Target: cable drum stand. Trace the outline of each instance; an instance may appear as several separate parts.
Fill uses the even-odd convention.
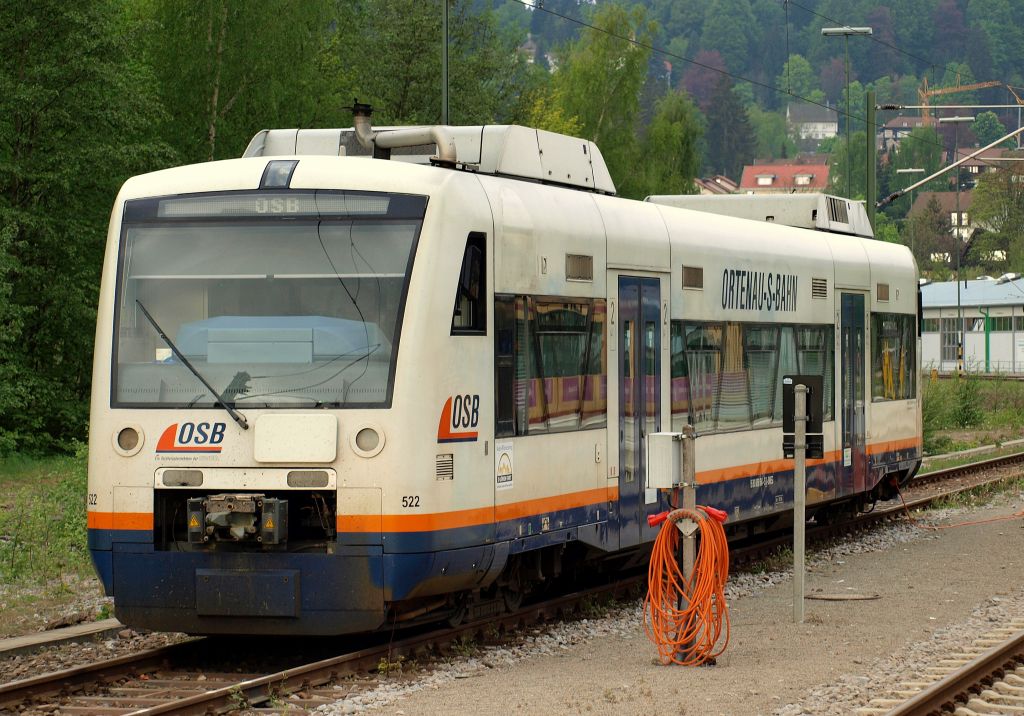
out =
[[[728,644],[729,634],[728,611],[724,596],[724,585],[728,576],[728,546],[722,525],[727,517],[725,512],[696,504],[695,457],[695,434],[692,426],[685,426],[683,433],[656,433],[648,436],[648,488],[673,489],[675,509],[647,517],[649,526],[663,525],[653,547],[648,576],[648,592],[644,603],[645,633],[656,644],[662,664],[697,665],[712,665]],[[720,648],[715,649],[724,628],[726,638]],[[678,507],[680,489],[684,506]],[[697,535],[701,537],[698,551]]]

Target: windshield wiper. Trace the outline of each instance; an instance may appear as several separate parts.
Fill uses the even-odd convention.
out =
[[[192,364],[179,350],[176,346],[160,327],[159,325],[140,301],[136,300],[137,304],[146,318],[173,353],[208,390],[214,397],[216,404],[223,408],[242,429],[247,430],[249,426],[245,417],[229,406]]]

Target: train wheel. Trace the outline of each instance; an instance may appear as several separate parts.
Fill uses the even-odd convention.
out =
[[[454,606],[454,611],[450,613],[448,617],[445,621],[448,626],[455,627],[459,626],[465,619],[468,613],[468,599],[464,594],[456,597],[457,600]]]
[[[508,612],[513,612],[519,609],[523,600],[523,593],[521,590],[513,588],[502,588],[502,596],[504,601],[505,607]]]

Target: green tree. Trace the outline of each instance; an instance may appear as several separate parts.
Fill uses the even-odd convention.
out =
[[[728,69],[732,72],[739,72],[745,68],[750,56],[750,50],[756,37],[756,26],[749,0],[712,0],[706,6],[700,42],[701,49],[718,51],[725,60]]]
[[[755,154],[756,158],[785,158],[794,157],[797,152],[797,145],[793,138],[789,135],[785,118],[781,113],[763,110],[756,104],[748,107],[748,113],[751,125],[756,139]]]
[[[802,99],[821,104],[825,103],[825,95],[818,85],[818,78],[815,71],[807,60],[799,54],[790,55],[789,59],[783,66],[782,72],[776,79],[775,83],[778,88],[791,95],[791,99]]]
[[[967,5],[967,16],[968,24],[979,28],[983,35],[998,76],[1008,76],[1015,72],[1019,74],[1024,73],[1024,55],[1021,50],[1024,45],[1024,32],[1021,28],[1019,14],[1020,10],[1019,3],[1008,0],[970,0]]]
[[[950,218],[942,209],[935,195],[932,195],[923,209],[913,215],[908,223],[909,242],[920,269],[934,279],[941,279],[949,275],[950,268],[953,264],[954,239],[951,232]]]
[[[713,174],[722,174],[738,181],[744,166],[753,160],[755,143],[755,138],[747,110],[735,92],[731,79],[727,76],[722,76],[711,98],[707,115],[707,151],[704,164],[706,172]]]
[[[890,243],[901,243],[901,239],[899,230],[895,222],[883,213],[876,213],[874,229],[874,235],[876,239]]]
[[[1008,248],[1008,269],[1015,271],[1024,271],[1024,169],[1016,166],[1020,162],[1012,162],[1013,166],[986,173],[981,176],[973,193],[972,220],[1000,238]]]
[[[898,146],[892,155],[890,163],[892,174],[888,188],[891,191],[901,190],[934,173],[942,166],[942,146],[936,130],[932,127],[918,127],[902,138]],[[911,210],[911,197],[909,192],[892,204],[895,215],[906,216]],[[941,191],[945,189],[947,180],[940,177],[916,189],[916,196],[925,191]],[[922,172],[899,174],[898,169],[924,169]]]
[[[996,114],[990,111],[985,111],[977,115],[974,122],[970,126],[971,131],[977,140],[980,146],[986,146],[1007,134],[1006,128],[999,120]],[[1001,145],[1009,147],[1013,146],[1013,140],[1008,140]]]
[[[850,137],[848,143],[844,137],[833,143],[830,163],[829,182],[831,192],[849,198],[864,199],[866,191],[866,175],[865,168],[866,146],[866,134],[862,131],[855,131]]]
[[[694,180],[700,168],[702,124],[700,112],[690,98],[683,92],[671,92],[656,103],[654,115],[642,143],[638,169],[640,175],[636,195],[667,194],[690,194],[696,191]]]
[[[157,76],[160,96],[169,113],[160,130],[189,162],[239,156],[255,132],[265,127],[307,126],[316,119],[316,108],[321,88],[316,61],[328,26],[328,0],[309,0],[299,3],[286,0],[149,0],[143,15],[152,24],[147,36],[147,57]]]
[[[84,0],[72,4],[58,0],[43,0],[24,5],[0,3],[0,139],[0,315],[4,326],[0,337],[0,452],[53,450],[85,437],[98,285],[110,208],[120,184],[131,174],[165,165],[173,159],[169,147],[155,139],[154,128],[162,118],[152,76],[133,53],[141,39],[116,0]]]
[[[636,130],[640,94],[646,77],[649,52],[644,46],[648,44],[655,28],[642,7],[636,6],[628,10],[616,4],[602,4],[596,9],[592,22],[599,30],[585,29],[578,40],[567,48],[560,60],[560,67],[553,77],[553,90],[565,117],[574,117],[580,124],[581,136],[597,143],[602,152],[620,194],[634,197],[642,190],[632,183],[637,175],[632,169],[638,149]],[[634,38],[636,43],[626,41],[623,37]]]

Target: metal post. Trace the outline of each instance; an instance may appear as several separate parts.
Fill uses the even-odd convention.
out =
[[[799,624],[804,622],[805,533],[806,491],[806,414],[808,388],[802,384],[794,386],[794,426],[795,430],[794,443],[794,544],[793,548],[794,558],[794,622]]]
[[[867,206],[868,218],[873,230],[875,226],[877,194],[876,181],[876,172],[875,111],[875,94],[874,90],[867,90],[866,95],[866,193],[865,197]]]
[[[961,239],[961,229],[962,221],[960,209],[960,165],[956,166],[956,226],[954,230],[954,240],[956,252],[957,311],[959,340],[958,351],[958,363],[957,368],[958,376],[963,373],[963,358],[965,338],[961,302],[960,287]],[[958,132],[959,122],[955,122],[954,127],[955,138],[954,143],[954,160],[958,160]]]
[[[448,19],[448,0],[441,0],[443,5],[442,22],[442,39],[443,43],[442,48],[442,101],[441,124],[447,126],[449,122],[448,81],[448,50],[449,42]]]
[[[683,427],[683,446],[684,450],[683,461],[684,484],[683,495],[683,509],[696,510],[695,457],[694,453],[695,433],[693,426],[688,425]],[[691,577],[695,561],[696,535],[695,531],[688,535],[684,534],[683,556],[684,562],[684,573],[688,579]]]
[[[985,349],[985,373],[990,373],[990,333],[991,329],[989,309],[986,307],[982,307],[977,310],[983,315],[984,319]]]
[[[682,428],[683,456],[682,464],[683,472],[683,500],[682,509],[696,511],[695,450],[695,431],[693,426],[687,425]],[[683,577],[692,584],[696,553],[697,523],[687,518],[679,521],[678,526],[682,533]],[[688,641],[680,645],[680,650],[677,656],[683,661],[689,660],[694,650],[694,642]],[[691,594],[689,590],[680,598],[689,605]],[[682,602],[677,607],[682,608]]]
[[[844,35],[845,59],[846,95],[846,147],[847,151],[846,160],[847,167],[846,188],[845,198],[851,198],[851,177],[852,159],[850,147],[850,73],[848,51],[848,41],[849,35]]]

